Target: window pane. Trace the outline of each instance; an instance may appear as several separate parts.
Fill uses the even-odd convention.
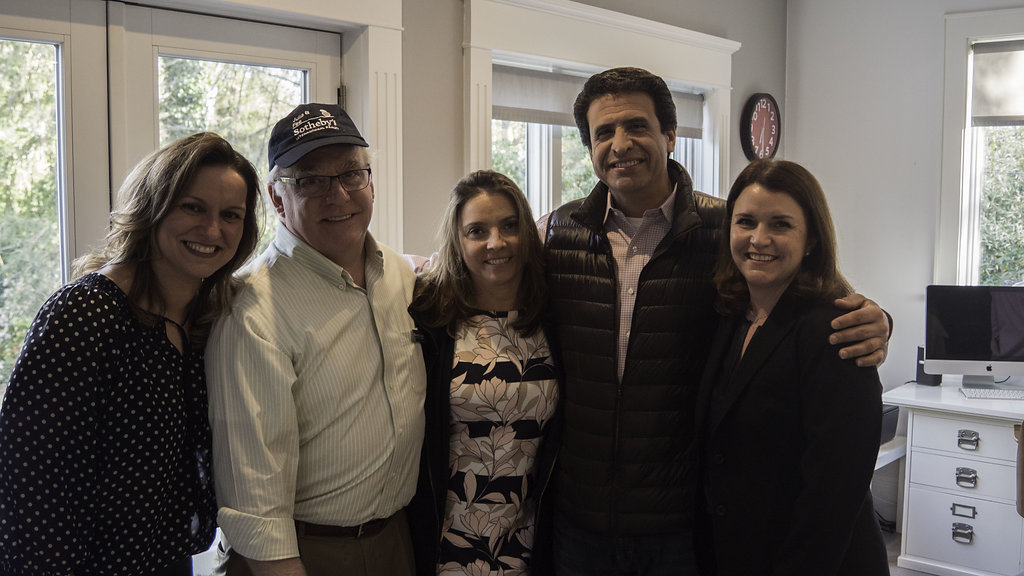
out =
[[[671,155],[673,159],[680,163],[688,172],[694,184],[695,189],[700,189],[699,183],[703,181],[702,174],[702,161],[703,141],[697,138],[681,137],[677,137],[676,142],[675,149]]]
[[[259,174],[265,176],[269,170],[265,146],[275,122],[304,100],[307,89],[307,74],[305,70],[242,64],[187,58],[162,56],[159,60],[159,125],[161,146],[179,138],[201,131],[216,131],[254,164]],[[260,250],[270,243],[276,228],[277,217],[265,194],[260,194],[266,203]]]
[[[562,162],[561,179],[561,203],[584,197],[590,193],[597,180],[593,172],[592,166],[588,151],[581,141],[578,128],[574,127],[563,127],[561,139],[561,158]]]
[[[985,159],[981,162],[980,235],[979,283],[983,285],[1001,285],[1018,283],[1024,280],[1024,126],[1002,126],[974,128],[976,135],[984,143]]]
[[[12,40],[0,40],[0,100],[4,105],[4,112],[0,116],[0,396],[4,392],[30,323],[45,299],[60,286],[62,266],[58,204],[58,188],[57,49],[56,45]]]
[[[492,169],[506,175],[516,182],[525,193],[527,192],[527,154],[526,123],[500,120],[492,120]]]
[[[509,175],[520,185],[538,216],[560,205],[589,195],[597,181],[588,151],[580,139],[578,128],[574,127],[492,119],[492,165],[495,170]],[[671,156],[688,171],[697,188],[701,179],[703,141],[698,138],[678,137]],[[554,178],[550,178],[547,171],[552,171]]]

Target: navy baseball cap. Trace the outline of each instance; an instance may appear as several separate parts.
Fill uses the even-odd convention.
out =
[[[348,115],[339,105],[311,103],[298,106],[285,117],[276,123],[272,131],[268,146],[269,167],[273,169],[275,165],[285,168],[291,165],[310,152],[323,146],[335,144],[345,144],[368,147],[368,143],[364,140]]]

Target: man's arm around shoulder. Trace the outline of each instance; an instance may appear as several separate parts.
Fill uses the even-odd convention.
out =
[[[891,317],[873,301],[860,294],[854,294],[835,301],[836,306],[849,312],[833,320],[832,327],[836,331],[830,337],[830,344],[851,344],[838,351],[842,359],[856,359],[856,365],[863,367],[878,367],[886,360],[889,339],[892,330]]]

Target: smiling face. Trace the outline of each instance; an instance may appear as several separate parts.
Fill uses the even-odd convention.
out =
[[[184,281],[198,285],[201,280],[210,276],[227,263],[236,253],[243,231],[243,225],[246,213],[246,183],[240,174],[227,166],[207,166],[200,169],[192,183],[176,201],[172,209],[157,227],[156,234],[160,255],[153,263],[153,271],[165,286]]]
[[[811,246],[809,242],[805,215],[799,204],[789,194],[768,190],[757,183],[745,187],[736,200],[730,225],[730,250],[734,262],[745,279],[753,302],[766,299],[773,304],[786,289],[798,272],[805,254]]]
[[[512,202],[501,193],[482,192],[464,202],[459,215],[459,227],[461,255],[472,280],[475,297],[474,305],[489,310],[509,310],[514,305],[522,273],[523,264],[520,258],[518,216]]]
[[[587,115],[590,128],[591,146],[590,154],[595,174],[609,187],[617,206],[629,216],[641,217],[644,211],[659,207],[671,193],[671,183],[668,176],[667,160],[675,145],[675,127],[662,133],[652,98],[644,92],[629,92],[620,94],[609,94],[596,99],[590,105]]]
[[[374,190],[372,181],[362,190],[347,193],[334,178],[331,183],[331,191],[324,197],[306,198],[298,195],[292,185],[274,181],[269,187],[272,201],[285,227],[297,237],[340,266],[350,267],[360,260],[373,209]],[[281,170],[279,175],[295,178],[317,175],[334,176],[348,171],[369,167],[368,152],[364,147],[340,144],[321,147],[311,152],[287,168]]]

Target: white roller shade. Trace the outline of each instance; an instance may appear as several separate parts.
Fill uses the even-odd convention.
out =
[[[1024,40],[980,43],[973,44],[972,111],[972,126],[1017,126],[1024,125]]]
[[[506,66],[494,65],[492,73],[493,90],[492,103],[492,115],[494,119],[535,123],[575,126],[572,111],[573,103],[586,81],[584,77]],[[673,92],[677,115],[677,136],[700,139],[702,134],[703,100],[702,95]]]

